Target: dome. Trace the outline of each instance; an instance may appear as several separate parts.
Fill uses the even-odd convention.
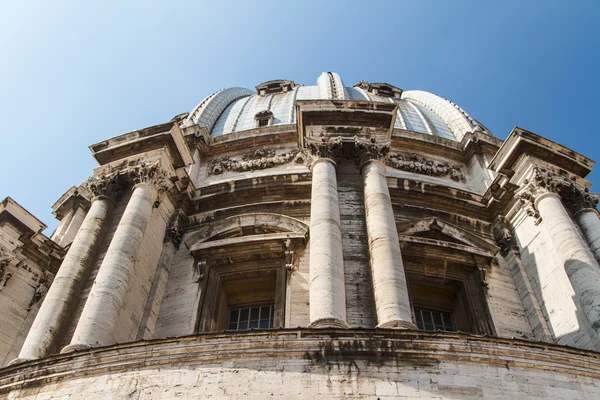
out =
[[[255,91],[238,87],[221,90],[205,98],[189,115],[185,125],[197,124],[208,129],[213,137],[256,128],[258,123],[257,115],[266,113],[270,114],[269,125],[296,124],[296,101],[301,100],[346,100],[394,103],[398,105],[394,128],[436,136],[447,139],[460,141],[467,132],[479,131],[487,134],[491,134],[484,126],[470,116],[457,105],[432,93],[418,90],[404,91],[386,83],[371,83],[362,81],[352,87],[345,86],[340,76],[333,72],[324,72],[319,77],[315,86],[303,86],[287,80],[272,80],[258,85]]]

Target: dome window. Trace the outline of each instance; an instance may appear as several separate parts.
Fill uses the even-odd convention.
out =
[[[260,128],[269,126],[273,125],[273,123],[274,117],[272,112],[267,110],[266,111],[262,111],[256,114],[254,118],[255,118],[255,126],[256,128]]]
[[[290,91],[295,87],[299,85],[292,81],[286,80],[271,80],[273,81],[268,81],[256,86],[257,94],[264,96],[272,94],[280,93],[284,93]]]
[[[353,86],[367,91],[379,96],[392,98],[396,99],[400,99],[402,94],[403,90],[392,85],[385,83],[370,83],[366,81],[361,81],[357,84]]]

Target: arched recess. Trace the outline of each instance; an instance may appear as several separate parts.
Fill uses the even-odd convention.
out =
[[[216,331],[225,329],[240,330],[259,328],[277,328],[284,326],[289,281],[288,276],[296,267],[296,255],[304,252],[308,236],[308,226],[301,221],[281,214],[259,213],[248,213],[228,218],[208,224],[190,237],[185,243],[194,258],[194,264],[196,280],[200,285],[202,299],[198,309],[196,330],[200,332]],[[243,315],[250,316],[255,311],[263,315],[265,310],[269,310],[270,319],[265,320],[260,316],[260,321],[248,319],[242,323]],[[234,313],[239,320],[231,320]],[[253,322],[260,325],[252,326]]]

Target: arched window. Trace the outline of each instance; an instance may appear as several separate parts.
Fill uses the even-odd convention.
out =
[[[273,125],[273,123],[274,117],[272,112],[268,110],[267,110],[259,112],[255,116],[255,126],[256,128],[260,128],[269,126]]]

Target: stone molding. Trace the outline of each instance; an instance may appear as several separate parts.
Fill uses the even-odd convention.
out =
[[[322,158],[333,160],[338,165],[341,160],[343,151],[342,150],[342,140],[341,136],[328,138],[323,135],[317,138],[306,137],[304,141],[307,149],[312,157],[314,162],[315,161]]]
[[[285,356],[289,358],[306,360],[308,355],[312,365],[353,359],[400,360],[405,363],[446,362],[457,364],[478,362],[484,367],[489,365],[549,372],[571,376],[581,376],[593,379],[600,379],[600,363],[595,352],[546,343],[535,343],[524,340],[496,338],[458,333],[375,329],[309,329],[305,328],[227,333],[208,333],[175,338],[159,339],[120,344],[91,349],[82,349],[77,353],[57,354],[37,360],[28,360],[2,369],[0,373],[0,394],[6,394],[14,390],[32,388],[57,382],[64,386],[72,380],[79,380],[110,373],[128,372],[167,365],[189,367],[190,358],[198,364],[242,360],[254,357],[259,353],[262,357],[273,358]]]
[[[567,177],[562,176],[544,167],[534,167],[530,177],[524,180],[522,188],[517,192],[516,197],[520,200],[522,208],[525,208],[528,215],[534,216],[539,221],[539,215],[536,205],[536,200],[546,194],[555,194],[559,196],[567,209],[573,214],[585,209],[595,209],[599,201],[599,196],[595,194],[590,193],[588,188]]]
[[[356,160],[359,166],[361,166],[366,162],[374,160],[384,162],[390,150],[391,141],[378,142],[373,136],[369,139],[363,139],[357,136],[354,137],[354,142],[356,154]]]
[[[401,170],[423,175],[427,175],[439,177],[448,177],[454,181],[458,182],[462,182],[466,181],[466,178],[461,167],[447,162],[441,162],[413,153],[395,153],[388,156],[385,161],[386,165]]]
[[[208,175],[219,175],[227,171],[238,172],[252,171],[276,167],[288,163],[293,160],[298,164],[304,164],[304,158],[302,152],[294,151],[278,154],[273,150],[258,150],[245,154],[240,158],[231,158],[227,157],[214,160],[209,168]]]

